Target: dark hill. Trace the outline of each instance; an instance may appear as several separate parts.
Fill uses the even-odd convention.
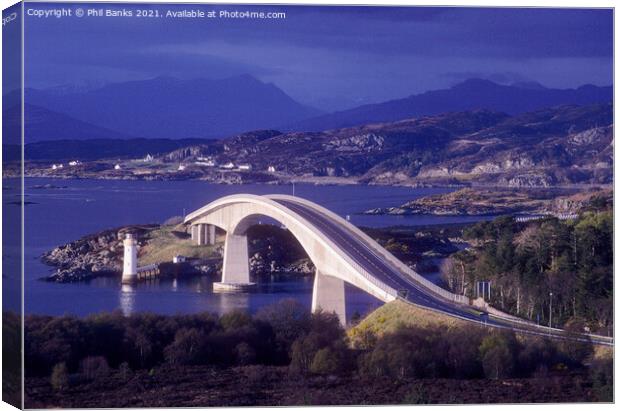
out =
[[[324,177],[341,177],[368,184],[423,184],[428,183],[451,184],[476,182],[521,187],[582,183],[609,184],[613,178],[613,112],[611,103],[585,106],[564,106],[544,109],[512,116],[485,110],[452,113],[317,132],[291,132],[283,134],[263,131],[218,141],[214,144],[188,148],[169,154],[165,157],[175,161],[183,160],[190,161],[192,156],[211,155],[221,164],[231,161],[236,164],[251,164],[255,170],[266,170],[271,166],[284,175]]]
[[[123,139],[129,137],[120,133],[91,124],[71,117],[36,105],[26,104],[24,108],[25,112],[25,140],[27,144],[35,142],[66,139],[64,140],[108,139]],[[4,136],[10,136],[11,141],[19,141],[19,136],[21,132],[20,124],[21,120],[21,107],[17,105],[4,110],[2,131]]]
[[[611,102],[613,97],[613,87],[601,87],[587,85],[574,89],[550,89],[534,83],[525,83],[509,86],[497,84],[487,80],[469,79],[448,89],[430,91],[409,97],[376,104],[364,105],[356,108],[324,115],[289,125],[284,129],[303,131],[316,131],[347,127],[376,122],[394,121],[414,117],[433,115],[448,112],[481,109],[504,112],[513,115],[536,110],[547,107],[566,105],[584,105]]]
[[[269,128],[282,123],[290,123],[321,114],[318,110],[300,104],[287,95],[273,84],[264,83],[248,75],[220,80],[201,79],[193,80],[183,80],[167,77],[161,77],[150,80],[111,84],[95,90],[66,94],[30,89],[26,90],[26,102],[68,115],[85,122],[115,131],[122,134],[150,138],[218,138],[254,129]]]

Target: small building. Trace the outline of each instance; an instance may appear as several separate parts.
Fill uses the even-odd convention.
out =
[[[121,170],[121,168],[122,168],[120,164],[116,164],[114,167],[115,170]]]
[[[151,154],[147,154],[145,158],[142,160],[145,162],[151,162],[155,159],[154,158]]]
[[[243,164],[238,166],[239,170],[241,170],[248,171],[252,169],[252,166],[249,164]]]
[[[82,163],[78,160],[74,160],[69,162],[69,166],[77,166]]]
[[[182,263],[186,262],[186,257],[181,255],[177,255],[173,257],[173,263],[176,264]]]
[[[64,165],[62,164],[53,164],[51,168],[53,169],[51,170],[55,170],[64,168]]]
[[[274,173],[276,172],[276,168],[272,165],[270,165],[269,167],[268,165],[267,171],[270,173]]]
[[[231,162],[229,162],[221,166],[222,168],[227,169],[233,169],[235,168],[235,164]]]
[[[178,167],[178,171],[184,171],[186,168],[186,166],[182,164],[181,163]]]
[[[196,164],[199,165],[210,167],[214,167],[218,164],[217,163],[212,157],[205,157],[199,156],[201,157],[197,157],[197,159]]]
[[[195,164],[199,166],[212,167],[213,167],[217,164],[212,160],[206,160],[202,161],[196,161]]]

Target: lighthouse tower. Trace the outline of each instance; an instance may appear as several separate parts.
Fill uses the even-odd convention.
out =
[[[122,279],[123,284],[133,283],[137,281],[137,242],[134,234],[126,234],[126,237],[123,242],[124,248],[123,270]]]

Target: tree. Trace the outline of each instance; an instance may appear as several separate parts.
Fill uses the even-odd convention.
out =
[[[140,367],[144,367],[150,364],[153,353],[153,345],[149,337],[140,329],[129,328],[126,332],[125,340],[130,352],[137,358],[136,365]]]
[[[487,378],[496,379],[504,378],[513,376],[515,370],[515,366],[517,350],[517,342],[514,333],[500,332],[496,332],[483,339],[479,349],[484,373]]]
[[[66,364],[64,362],[55,365],[52,372],[50,380],[52,387],[56,390],[61,391],[67,388],[69,384],[68,372]]]
[[[123,381],[127,381],[131,375],[132,371],[128,363],[124,362],[119,365],[118,369],[118,373],[120,377]]]
[[[291,347],[291,354],[290,370],[296,373],[304,374],[308,372],[312,361],[317,351],[321,349],[324,345],[322,343],[322,338],[317,332],[311,332],[308,334],[300,337],[294,341]]]
[[[109,374],[109,368],[108,363],[104,357],[100,356],[93,357],[87,357],[82,360],[80,364],[80,370],[82,375],[87,379],[93,380],[105,377]]]
[[[361,357],[359,367],[361,373],[370,376],[388,376],[398,379],[403,379],[411,377],[437,377],[447,374],[447,368],[445,354],[447,350],[443,342],[443,333],[438,329],[426,329],[413,327],[399,329],[393,333],[384,335],[377,343],[374,349]]]
[[[445,353],[450,376],[461,378],[477,378],[482,376],[483,372],[478,349],[483,337],[483,332],[480,328],[472,327],[459,327],[446,331],[445,338],[449,347]]]
[[[584,336],[584,331],[585,325],[584,321],[580,319],[572,318],[565,324],[564,333],[565,338],[559,344],[559,349],[567,358],[572,364],[576,365],[580,364],[593,353],[593,349],[592,344],[588,341],[590,337]]]
[[[540,370],[549,370],[560,361],[559,355],[556,345],[550,340],[546,338],[531,337],[524,339],[523,346],[518,355],[518,363],[519,373],[523,376],[529,376]]]
[[[259,311],[256,317],[258,320],[263,321],[270,325],[274,331],[277,350],[283,358],[281,362],[288,362],[290,358],[289,354],[293,343],[299,336],[308,332],[310,328],[310,324],[311,316],[307,308],[294,299],[284,299],[275,304],[265,307]]]
[[[613,384],[613,358],[598,358],[593,361],[589,370],[589,377],[593,385],[593,390],[597,400],[603,402],[612,402],[614,393]]]
[[[206,359],[205,352],[207,350],[206,335],[201,331],[194,328],[189,329],[183,328],[176,333],[174,341],[164,349],[166,359],[170,364],[189,365],[194,365],[204,363]]]
[[[247,313],[241,310],[233,310],[233,311],[223,314],[220,319],[220,324],[224,330],[230,330],[250,325],[252,322],[252,317]]]
[[[254,363],[256,356],[256,352],[249,344],[245,342],[241,342],[235,346],[235,353],[237,364],[242,365],[246,365]]]
[[[319,349],[314,356],[309,368],[310,372],[317,374],[334,374],[342,371],[343,363],[342,352],[341,352],[330,347],[324,347],[326,348]]]

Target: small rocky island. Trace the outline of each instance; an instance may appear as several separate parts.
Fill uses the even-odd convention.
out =
[[[162,276],[172,276],[177,274],[179,270],[191,274],[209,273],[215,269],[207,263],[217,259],[218,255],[217,250],[212,247],[199,247],[192,244],[190,237],[181,226],[170,224],[159,225],[153,224],[120,227],[85,236],[77,240],[57,247],[43,254],[41,261],[57,269],[45,280],[57,282],[76,282],[88,280],[101,276],[120,277],[122,272],[123,258],[123,240],[128,233],[134,234],[138,238],[139,254],[140,265],[158,264],[161,272]],[[177,256],[184,256],[183,261],[174,266],[173,260]]]

